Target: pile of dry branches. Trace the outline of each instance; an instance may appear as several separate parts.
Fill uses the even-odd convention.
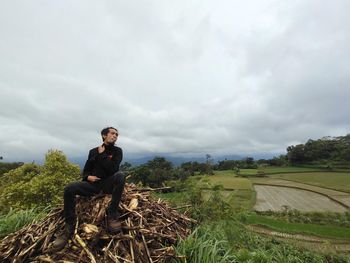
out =
[[[149,193],[150,189],[137,189],[133,184],[126,185],[120,206],[122,227],[121,233],[111,234],[106,231],[106,209],[110,201],[111,195],[100,195],[90,198],[78,197],[76,206],[77,222],[74,235],[67,246],[61,251],[54,253],[50,253],[50,246],[55,238],[64,228],[64,221],[62,217],[62,208],[53,209],[41,222],[32,224],[3,239],[0,245],[0,262],[121,262],[163,262],[175,256],[173,246],[180,237],[184,238],[190,234],[191,225],[196,222],[171,208],[164,202],[160,200],[157,201],[151,198]]]

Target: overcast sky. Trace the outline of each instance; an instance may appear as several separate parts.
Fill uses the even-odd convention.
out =
[[[106,126],[116,126],[120,131],[119,144],[127,155],[157,153],[171,153],[183,155],[266,153],[284,153],[287,146],[326,136],[346,135],[350,130],[350,16],[350,0],[312,0],[188,1],[11,1],[0,2],[0,154],[5,160],[29,160],[42,158],[48,149],[60,149],[69,157],[86,156],[88,150],[100,143],[100,130]]]

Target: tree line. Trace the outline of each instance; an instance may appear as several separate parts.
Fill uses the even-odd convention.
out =
[[[240,160],[223,160],[215,163],[210,154],[206,154],[206,161],[201,163],[196,161],[183,163],[179,166],[175,166],[164,157],[158,156],[144,164],[137,166],[133,166],[129,163],[125,162],[121,165],[121,169],[127,173],[129,182],[139,184],[143,186],[158,187],[164,186],[166,182],[169,186],[173,181],[176,187],[180,188],[186,185],[186,180],[189,176],[200,175],[213,175],[215,170],[232,170],[238,175],[240,169],[255,169],[264,165],[277,166],[300,165],[306,164],[331,166],[340,164],[344,166],[350,164],[350,133],[349,135],[336,137],[326,137],[316,140],[309,140],[305,143],[287,147],[287,155],[282,155],[269,159],[264,159],[256,160],[252,157],[247,157]],[[78,166],[70,163],[62,152],[50,150],[46,155],[44,164],[41,166],[34,163],[22,164],[24,163],[0,163],[0,213],[12,208],[28,208],[38,205],[45,205],[51,203],[57,203],[61,201],[62,193],[64,186],[72,181],[79,180],[80,175],[80,170]]]
[[[336,165],[348,165],[350,161],[350,134],[345,136],[331,137],[324,137],[320,139],[316,140],[309,139],[305,144],[292,145],[287,148],[287,156],[288,162],[292,165],[310,164],[329,165],[329,166]]]

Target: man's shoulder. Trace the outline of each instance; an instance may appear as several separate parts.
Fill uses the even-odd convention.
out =
[[[122,148],[121,148],[117,146],[113,146],[114,151],[118,152],[122,152]]]
[[[91,149],[90,148],[89,153],[99,152],[98,151],[98,147],[95,147]]]

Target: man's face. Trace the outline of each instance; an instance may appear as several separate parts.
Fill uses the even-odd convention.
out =
[[[109,129],[109,131],[106,137],[105,138],[104,143],[109,144],[115,144],[116,140],[117,142],[118,135],[117,131],[113,129]]]

